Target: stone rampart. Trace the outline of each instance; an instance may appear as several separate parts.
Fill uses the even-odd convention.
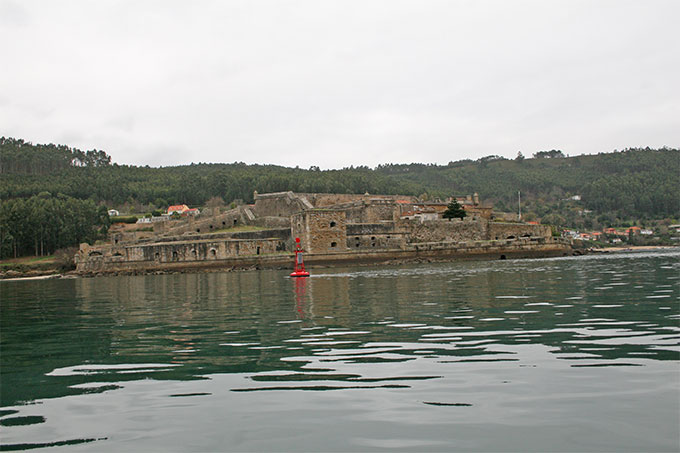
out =
[[[489,225],[489,229],[488,238],[493,240],[498,239],[513,239],[529,237],[551,237],[551,227],[548,225],[541,225],[518,223],[511,223],[491,222]]]
[[[339,264],[378,263],[421,261],[445,261],[467,259],[500,259],[533,258],[570,255],[576,253],[567,239],[550,237],[512,240],[453,242],[439,242],[411,244],[402,249],[353,250],[336,252],[309,254],[305,256],[307,267],[313,271],[313,266],[326,266]],[[217,255],[219,244],[205,244],[199,247],[199,252],[208,254],[208,259],[196,260],[190,259],[193,255],[189,249],[189,259],[180,259],[180,249],[166,248],[169,244],[151,244],[146,247],[132,246],[127,249],[146,248],[143,252],[132,250],[130,256],[143,256],[145,260],[135,261],[125,261],[123,256],[93,256],[86,262],[78,262],[78,271],[82,274],[113,273],[129,273],[163,271],[211,270],[222,271],[234,268],[254,269],[265,268],[292,268],[293,253],[279,253],[266,254],[262,245],[258,256],[252,248],[257,246],[254,242],[248,250],[248,254],[242,253],[237,256]],[[210,257],[212,248],[216,250],[215,257]],[[173,252],[177,252],[178,256],[174,257]]]
[[[249,225],[253,223],[247,214],[248,207],[244,206],[240,206],[236,208],[212,217],[205,217],[201,216],[197,218],[190,217],[182,221],[178,221],[175,225],[175,221],[161,222],[154,224],[157,233],[161,233],[167,236],[174,235],[180,235],[188,233],[210,233],[210,232],[241,225]]]
[[[409,243],[434,242],[448,241],[451,242],[460,242],[472,240],[484,240],[488,239],[488,222],[482,219],[474,220],[462,220],[457,219],[447,220],[425,220],[425,221],[401,219],[397,224],[396,230],[406,233]]]
[[[305,197],[313,206],[317,208],[336,207],[336,205],[359,202],[378,199],[381,200],[405,200],[414,201],[416,197],[400,195],[386,195],[354,194],[338,194],[316,193],[301,193],[300,195]]]
[[[139,267],[140,263],[146,263],[146,267],[153,268],[161,268],[170,263],[185,264],[192,265],[198,263],[281,253],[285,248],[285,242],[278,238],[256,239],[216,239],[210,240],[162,242],[113,247],[107,249],[82,247],[76,258],[77,271],[81,273],[103,272],[110,268],[119,268],[128,266]]]
[[[314,208],[304,197],[290,192],[284,192],[265,194],[255,194],[255,203],[253,207],[253,211],[257,217],[288,217],[303,210]]]

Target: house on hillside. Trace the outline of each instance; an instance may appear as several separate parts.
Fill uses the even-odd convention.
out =
[[[181,205],[175,205],[169,206],[167,210],[167,214],[170,215],[174,214],[176,212],[180,214],[180,215],[187,211],[191,210],[190,209],[187,205],[183,204]]]

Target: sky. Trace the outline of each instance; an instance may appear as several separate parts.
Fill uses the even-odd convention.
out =
[[[680,147],[680,0],[561,1],[354,0],[132,1],[0,0],[0,136],[106,151],[119,164],[163,166],[204,162],[221,163],[238,162],[328,168],[413,162],[441,164],[492,155],[514,158],[520,150],[527,157],[540,150],[560,149],[567,155],[589,154],[633,147]]]

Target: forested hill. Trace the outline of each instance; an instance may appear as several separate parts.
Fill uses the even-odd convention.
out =
[[[170,204],[183,203],[200,207],[213,197],[220,197],[227,203],[238,199],[251,203],[254,189],[261,193],[283,191],[425,195],[431,198],[476,193],[502,210],[516,211],[518,190],[522,193],[523,212],[561,224],[571,223],[571,215],[578,211],[590,211],[604,223],[612,223],[619,219],[656,219],[680,217],[680,149],[630,149],[618,152],[566,157],[558,150],[538,152],[531,158],[506,159],[497,156],[454,162],[444,165],[411,164],[405,165],[386,164],[373,169],[359,167],[322,171],[317,168],[303,169],[269,165],[223,164],[194,164],[186,166],[155,168],[112,164],[107,153],[95,150],[84,152],[61,145],[34,145],[19,139],[1,138],[0,143],[0,199],[27,198],[44,192],[91,200],[109,207],[140,205],[163,208]],[[573,203],[565,200],[578,194],[582,200]]]

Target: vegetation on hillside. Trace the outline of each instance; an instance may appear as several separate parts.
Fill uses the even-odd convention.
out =
[[[3,137],[0,141],[0,251],[5,257],[9,252],[42,254],[62,246],[76,245],[77,241],[92,240],[107,227],[103,207],[116,207],[126,214],[164,209],[170,204],[209,205],[217,200],[252,202],[254,190],[262,193],[292,190],[299,192],[398,194],[415,195],[430,198],[479,193],[481,199],[493,203],[497,210],[514,212],[518,209],[518,191],[521,195],[523,219],[559,225],[587,228],[680,218],[680,149],[629,149],[619,152],[567,157],[561,150],[539,151],[526,159],[520,152],[515,160],[490,155],[474,161],[464,160],[443,165],[421,164],[385,164],[373,169],[363,166],[332,170],[289,168],[271,165],[221,164],[199,164],[158,168],[118,165],[103,151],[93,150],[85,152],[62,145],[34,145],[23,140]],[[59,225],[45,232],[43,222]]]

